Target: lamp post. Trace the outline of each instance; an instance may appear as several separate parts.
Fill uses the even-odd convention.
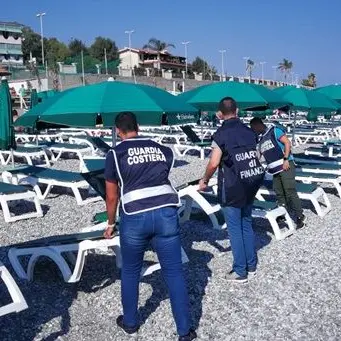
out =
[[[187,61],[188,53],[187,52],[188,44],[192,43],[189,41],[184,41],[186,42],[182,42],[182,46],[183,44],[185,48],[185,75],[187,79],[188,67],[188,59]]]
[[[105,47],[104,50],[104,57],[105,65],[106,75],[108,75],[108,70],[107,55],[107,51]]]
[[[262,79],[262,84],[264,84],[264,65],[267,63],[265,61],[258,63],[261,65]]]
[[[41,37],[41,41],[42,55],[42,64],[45,65],[44,51],[43,30],[43,16],[47,15],[46,14],[45,11],[44,13],[40,13],[36,14],[37,15],[35,16],[40,18]]]
[[[219,50],[219,53],[221,53],[221,81],[223,81],[224,73],[224,55],[226,52],[226,50]]]
[[[128,44],[129,48],[130,62],[130,67],[132,71],[132,73],[134,77],[134,81],[136,84],[136,78],[132,63],[132,59],[131,42],[131,38],[132,34],[136,31],[134,30],[126,30],[125,33],[126,34],[128,35]]]
[[[248,62],[250,59],[250,57],[243,57],[243,58],[245,61],[245,76],[247,77],[248,66]]]

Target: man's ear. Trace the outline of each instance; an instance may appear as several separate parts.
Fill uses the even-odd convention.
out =
[[[117,137],[120,133],[119,127],[118,129],[117,127],[115,128],[116,132]]]
[[[237,108],[236,111],[236,116],[238,116],[239,112],[239,108]]]

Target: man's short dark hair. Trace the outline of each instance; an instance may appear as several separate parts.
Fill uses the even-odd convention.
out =
[[[237,104],[235,100],[231,97],[224,97],[219,103],[219,111],[224,115],[229,115],[236,114],[237,110]]]
[[[256,126],[260,125],[264,125],[264,124],[261,118],[259,117],[254,117],[250,122],[251,127],[252,125]]]
[[[116,116],[115,121],[115,126],[119,129],[124,133],[133,132],[137,132],[138,130],[138,125],[136,117],[134,113],[130,112],[121,112]]]

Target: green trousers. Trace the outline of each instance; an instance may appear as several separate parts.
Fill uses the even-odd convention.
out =
[[[295,169],[295,165],[293,161],[290,161],[290,169],[274,175],[273,180],[273,188],[275,192],[277,197],[277,201],[279,206],[285,206],[288,211],[291,210],[294,212],[295,216],[299,218],[302,217],[303,213],[301,202],[298,196],[296,188],[296,183],[295,176],[296,174]]]

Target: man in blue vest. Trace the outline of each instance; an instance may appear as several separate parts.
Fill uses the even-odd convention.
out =
[[[139,330],[138,311],[138,288],[144,253],[150,243],[156,252],[161,266],[161,270],[169,291],[172,310],[180,341],[190,341],[196,338],[196,332],[191,328],[188,293],[182,267],[181,250],[177,209],[180,203],[177,192],[172,186],[168,177],[174,162],[174,157],[171,149],[155,142],[148,138],[139,138],[138,133],[138,126],[135,115],[129,112],[118,114],[115,121],[116,131],[122,142],[107,154],[105,170],[106,188],[106,203],[108,218],[108,224],[105,234],[105,238],[110,238],[115,230],[116,212],[120,198],[120,242],[122,258],[121,289],[122,296],[123,314],[117,318],[117,325],[130,335]]]
[[[208,184],[209,180],[214,174],[219,166],[218,179],[218,196],[224,215],[226,221],[234,260],[232,269],[227,276],[228,281],[239,283],[244,283],[248,281],[248,277],[253,277],[256,273],[257,263],[257,259],[252,226],[252,207],[255,196],[263,180],[264,174],[264,169],[261,165],[257,157],[255,133],[237,118],[237,105],[234,99],[230,97],[226,97],[219,102],[219,118],[224,120],[222,125],[213,136],[212,151],[211,157],[204,176],[201,180],[199,186],[199,190],[204,190]]]
[[[303,213],[301,202],[298,196],[296,188],[295,171],[295,165],[293,156],[291,152],[291,145],[290,141],[286,135],[283,127],[275,125],[271,125],[268,129],[260,118],[254,117],[250,123],[251,127],[254,132],[259,135],[259,151],[263,156],[267,164],[267,171],[273,175],[273,186],[277,199],[279,205],[284,206],[288,209],[291,208],[296,216],[296,227],[300,228],[304,227],[306,218]]]

